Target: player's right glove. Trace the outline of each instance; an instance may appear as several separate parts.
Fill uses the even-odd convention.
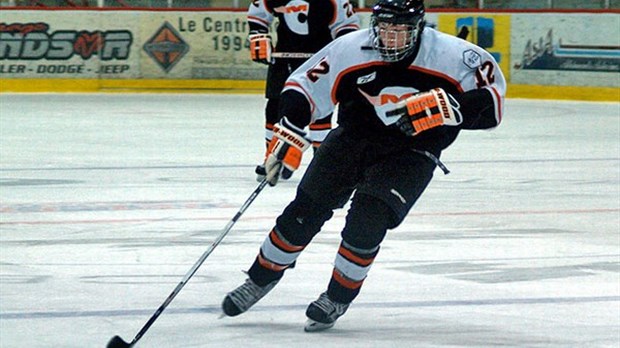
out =
[[[250,54],[253,61],[265,64],[272,64],[272,57],[271,55],[273,50],[271,36],[267,34],[262,33],[249,34],[250,50]]]
[[[395,109],[387,113],[388,116],[401,116],[395,125],[404,133],[409,136],[414,136],[424,131],[440,126],[457,126],[461,124],[462,120],[462,116],[459,110],[460,106],[458,102],[441,88],[437,88],[429,91],[418,93],[396,104]]]
[[[300,165],[302,157],[302,153],[306,150],[311,147],[311,142],[306,137],[306,133],[288,121],[286,117],[283,117],[279,124],[274,126],[272,139],[268,147],[264,165],[266,173],[266,179],[270,186],[275,186],[283,170],[285,169],[292,172],[298,169]]]

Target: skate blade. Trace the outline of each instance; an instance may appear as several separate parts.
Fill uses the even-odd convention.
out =
[[[327,324],[318,322],[311,319],[308,319],[304,328],[305,333],[306,332],[317,332],[326,330],[334,326],[335,322]]]

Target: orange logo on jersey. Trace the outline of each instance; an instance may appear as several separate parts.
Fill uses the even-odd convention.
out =
[[[384,124],[388,126],[397,122],[401,115],[398,113],[394,113],[395,110],[400,108],[405,105],[404,100],[419,92],[416,88],[401,86],[390,86],[382,89],[377,96],[371,96],[360,88],[358,88],[359,93],[374,107],[377,116]]]
[[[381,106],[387,104],[395,104],[402,100],[403,100],[415,94],[415,93],[411,92],[398,95],[393,94],[383,93],[377,96],[372,96],[368,94],[362,90],[358,88],[359,92],[374,106]]]
[[[275,8],[274,9],[275,12],[280,13],[299,13],[297,12],[307,13],[308,11],[308,5],[306,4],[302,4],[300,5],[282,6]]]
[[[380,95],[381,105],[392,103],[394,104],[400,102],[398,101],[404,100],[413,95],[415,93],[409,93],[399,96],[395,95],[385,94]]]

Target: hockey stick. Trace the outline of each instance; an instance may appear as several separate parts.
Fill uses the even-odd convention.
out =
[[[291,52],[274,52],[270,55],[274,58],[299,58],[297,59],[309,58],[313,56],[313,54],[311,53]]]
[[[216,247],[228,233],[236,222],[251,204],[267,184],[267,180],[264,179],[241,207],[234,217],[228,223],[221,233],[206,251],[202,255],[196,263],[192,267],[164,302],[155,312],[130,343],[125,342],[120,336],[116,335],[107,343],[107,348],[126,348],[133,347],[141,338],[181,290]]]

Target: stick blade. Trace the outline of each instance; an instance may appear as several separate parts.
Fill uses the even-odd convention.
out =
[[[114,336],[108,343],[106,347],[107,348],[127,348],[132,347],[132,344],[126,343],[121,337],[117,335],[118,336]]]

